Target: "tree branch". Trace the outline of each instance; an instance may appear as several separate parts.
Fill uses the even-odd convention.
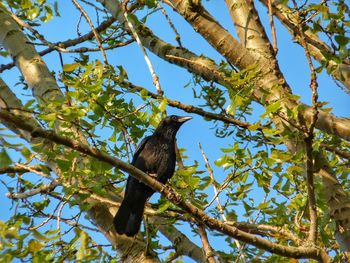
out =
[[[310,226],[308,240],[316,245],[317,235],[317,210],[315,193],[314,178],[314,168],[313,147],[312,147],[314,136],[314,130],[318,117],[319,112],[318,107],[318,97],[317,86],[318,88],[316,72],[312,62],[310,54],[301,23],[300,18],[298,21],[298,27],[299,33],[301,37],[301,44],[304,48],[307,60],[309,65],[311,78],[310,82],[310,86],[312,93],[312,111],[313,113],[311,119],[310,126],[308,127],[308,131],[304,139],[306,151],[306,162],[307,184],[308,199],[310,219]],[[297,11],[297,16],[300,17],[297,4],[295,0],[293,0],[294,7]]]
[[[207,263],[216,263],[217,261],[215,260],[213,248],[211,246],[209,242],[205,228],[203,225],[199,225],[198,228],[199,235],[200,235],[203,246],[203,249],[205,253]]]
[[[168,105],[182,110],[188,113],[194,113],[206,118],[214,120],[218,120],[228,124],[233,124],[245,129],[248,129],[252,124],[235,119],[231,117],[206,111],[198,107],[192,106],[194,105],[184,104],[176,100],[174,100],[167,98],[167,103]],[[121,85],[139,92],[143,91],[147,91],[147,95],[155,99],[157,99],[162,98],[157,94],[153,93],[150,91],[142,87],[133,84],[129,82],[123,81]],[[261,131],[261,130],[265,128],[266,127],[261,126],[256,129]]]
[[[191,258],[197,262],[205,262],[205,258],[202,249],[195,244],[187,237],[181,232],[171,224],[168,223],[165,218],[158,216],[151,216],[149,219],[151,223],[156,224],[159,230],[173,245],[177,254],[187,256]]]
[[[226,0],[226,4],[230,13],[231,18],[234,24],[238,35],[243,46],[258,54],[262,56],[271,58],[274,57],[274,52],[271,45],[264,28],[261,22],[253,1],[241,0]]]

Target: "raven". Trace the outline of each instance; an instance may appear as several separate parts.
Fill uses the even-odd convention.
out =
[[[183,117],[172,115],[162,120],[152,135],[144,138],[137,148],[132,160],[131,164],[137,168],[150,175],[155,177],[160,182],[164,184],[172,177],[175,169],[176,155],[175,148],[176,134],[183,123],[193,118],[191,117]],[[128,176],[124,198],[118,211],[114,218],[114,225],[115,229],[118,234],[125,234],[128,236],[133,236],[137,234],[141,224],[144,208],[147,200],[155,191],[130,175]]]

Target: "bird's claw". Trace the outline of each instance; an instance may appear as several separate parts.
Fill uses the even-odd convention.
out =
[[[148,174],[149,176],[155,179],[157,179],[157,174]]]

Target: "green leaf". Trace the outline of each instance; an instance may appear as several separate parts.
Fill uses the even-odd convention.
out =
[[[159,206],[159,207],[157,211],[157,213],[161,213],[167,210],[171,205],[171,203],[167,201],[163,203]]]
[[[133,14],[128,13],[127,17],[129,21],[135,25],[136,26],[140,25],[141,24],[137,17],[138,16],[136,16]]]
[[[231,104],[229,104],[226,109],[226,113],[231,115],[235,115],[236,109],[236,107]]]
[[[39,232],[35,230],[33,232],[33,236],[38,240],[47,242],[51,240],[51,239],[43,235]]]
[[[41,250],[42,247],[43,249],[44,245],[44,244],[33,239],[31,240],[30,240],[28,245],[28,249],[31,253],[35,253]]]
[[[349,44],[349,38],[343,35],[338,35],[336,36],[335,37],[335,41],[341,46],[347,46],[345,45]]]
[[[47,121],[55,121],[57,117],[57,113],[50,113],[46,114],[41,114],[40,117],[42,120]]]
[[[166,108],[167,104],[167,98],[164,97],[160,104],[159,105],[159,110],[162,112],[164,112]]]
[[[292,172],[299,173],[303,171],[303,168],[299,166],[293,165],[289,167],[288,166],[287,172],[290,173],[294,173]]]
[[[16,227],[12,226],[8,228],[3,232],[1,234],[8,239],[17,239],[19,238],[18,229]]]
[[[25,160],[30,160],[32,155],[31,151],[26,147],[23,147],[21,151],[22,155],[27,159]]]
[[[28,101],[27,101],[23,107],[26,109],[29,109],[35,102],[35,100],[33,99]]]
[[[145,0],[145,4],[146,4],[148,8],[155,8],[157,5],[155,0]]]
[[[275,113],[276,112],[280,109],[281,105],[281,101],[279,101],[281,100],[277,101],[267,106],[266,109],[265,113],[262,114],[261,117],[265,117],[267,115],[271,113]]]
[[[75,70],[75,69],[79,67],[80,64],[78,63],[73,63],[71,64],[67,64],[63,65],[63,71],[66,72],[71,72]]]
[[[50,21],[52,19],[53,15],[53,14],[52,10],[50,6],[47,5],[44,7],[46,12],[45,16],[40,18],[41,21],[46,22]]]
[[[39,7],[35,7],[27,11],[27,15],[28,19],[33,20],[38,17],[39,13],[40,15],[40,11]]]
[[[79,238],[80,244],[81,244],[79,249],[76,254],[77,260],[84,260],[86,257],[88,253],[87,249],[88,241],[88,236],[86,232],[82,231],[81,230]]]
[[[71,165],[71,161],[62,159],[58,159],[58,157],[56,160],[58,167],[64,171],[68,171],[70,169]]]
[[[142,89],[140,93],[142,99],[144,100],[149,97],[149,94],[147,90],[146,89]]]
[[[264,210],[264,209],[268,208],[268,207],[270,203],[270,201],[265,201],[267,202],[263,202],[258,205],[258,209],[260,210]]]
[[[260,121],[259,121],[254,124],[249,126],[248,129],[252,131],[253,131],[257,130],[260,126]]]
[[[6,167],[12,164],[12,160],[11,159],[4,148],[3,148],[0,153],[0,167]]]

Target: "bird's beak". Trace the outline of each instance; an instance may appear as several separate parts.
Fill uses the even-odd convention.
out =
[[[178,118],[178,122],[183,123],[193,118],[189,116],[183,116],[185,117],[180,117]]]

